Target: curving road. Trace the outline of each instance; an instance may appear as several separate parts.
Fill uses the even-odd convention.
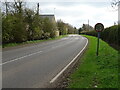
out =
[[[87,39],[79,35],[68,35],[70,36],[57,40],[49,41],[45,42],[22,47],[10,49],[6,50],[7,49],[3,49],[3,60],[1,66],[2,64],[2,76],[3,82],[2,84],[3,88],[44,88],[52,79],[54,82],[53,78],[55,78],[57,74],[73,60],[79,52],[84,49],[86,44],[87,46]]]

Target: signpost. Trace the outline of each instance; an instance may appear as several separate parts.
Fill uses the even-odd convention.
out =
[[[97,45],[97,49],[96,54],[98,57],[99,51],[99,44],[100,32],[102,32],[104,29],[104,25],[101,23],[97,23],[95,26],[95,31],[98,32],[98,36]]]

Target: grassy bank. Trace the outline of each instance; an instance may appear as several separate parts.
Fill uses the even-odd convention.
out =
[[[68,88],[118,88],[118,51],[117,51],[111,47],[105,42],[101,40],[100,39],[100,43],[99,56],[96,56],[96,50],[97,38],[92,36],[89,36],[85,35],[89,40],[88,50],[87,50],[83,56],[80,61],[81,61],[80,64],[77,69],[70,77],[70,82]]]
[[[68,35],[61,35],[61,36],[54,38],[50,38],[46,40],[44,39],[45,40],[40,40],[28,41],[20,43],[13,43],[3,44],[2,47],[4,48],[8,47],[12,47],[22,45],[29,44],[38,43],[51,40],[55,40],[60,39],[67,36]]]

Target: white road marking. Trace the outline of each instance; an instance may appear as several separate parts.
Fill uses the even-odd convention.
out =
[[[79,52],[75,58],[73,58],[73,60],[65,67],[53,78],[50,82],[51,83],[52,83],[65,71],[76,59],[84,50],[86,47],[88,43],[88,39],[87,38],[83,38],[87,40],[87,41],[83,49]]]
[[[9,61],[7,61],[1,64],[0,65],[2,65],[15,61],[25,58],[29,56],[31,56],[42,52],[44,51],[39,51],[37,52],[23,56]]]
[[[82,37],[82,39],[87,39],[83,37]]]

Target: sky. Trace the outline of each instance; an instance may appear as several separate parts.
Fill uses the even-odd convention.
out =
[[[111,7],[111,4],[112,0],[26,0],[27,4],[28,4],[27,6],[32,9],[36,9],[36,3],[39,2],[40,4],[40,14],[55,14],[55,17],[56,21],[61,19],[63,21],[66,23],[68,23],[74,26],[75,27],[79,28],[82,27],[83,24],[88,24],[88,20],[89,20],[89,24],[94,27],[96,23],[103,23],[105,27],[108,27],[113,25],[115,24],[113,23],[118,21],[118,11],[117,11]]]

